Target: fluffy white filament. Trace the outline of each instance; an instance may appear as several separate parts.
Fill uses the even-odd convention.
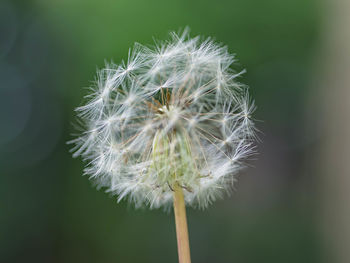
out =
[[[232,187],[235,175],[243,166],[242,160],[253,153],[253,142],[255,130],[251,115],[255,108],[248,95],[247,88],[234,80],[240,75],[230,69],[230,65],[235,61],[233,56],[228,53],[226,47],[216,44],[209,39],[201,42],[199,37],[189,38],[186,32],[179,36],[173,32],[170,41],[160,44],[153,49],[136,44],[133,50],[129,52],[128,61],[120,65],[110,64],[98,72],[98,78],[86,105],[77,108],[78,116],[82,120],[83,132],[79,137],[70,142],[75,144],[73,157],[81,156],[89,162],[84,172],[101,187],[105,187],[107,191],[118,196],[118,201],[127,198],[138,207],[146,204],[152,208],[165,207],[172,203],[172,192],[175,184],[179,184],[184,190],[186,204],[203,208],[214,201]]]

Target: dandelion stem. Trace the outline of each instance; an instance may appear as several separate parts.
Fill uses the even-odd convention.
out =
[[[179,184],[175,184],[174,189],[174,209],[176,229],[177,240],[178,252],[179,263],[190,263],[191,261],[190,256],[190,252],[188,232],[185,203],[184,199],[183,190]]]

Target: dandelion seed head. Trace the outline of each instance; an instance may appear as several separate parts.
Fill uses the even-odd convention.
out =
[[[247,88],[236,80],[243,72],[236,73],[230,66],[235,60],[234,56],[228,53],[227,48],[208,39],[201,41],[200,37],[190,38],[186,30],[182,35],[171,33],[171,40],[156,44],[154,49],[137,44],[129,53],[127,61],[117,65],[113,63],[106,64],[105,69],[99,70],[95,86],[87,97],[88,102],[76,109],[83,131],[80,136],[72,140],[74,157],[80,156],[88,162],[84,172],[98,185],[117,197],[118,202],[126,198],[137,207],[146,205],[152,208],[167,207],[171,205],[173,188],[177,184],[183,188],[186,205],[204,208],[231,189],[236,175],[244,166],[244,160],[254,153],[255,127],[251,116],[255,109],[254,104],[248,94]]]

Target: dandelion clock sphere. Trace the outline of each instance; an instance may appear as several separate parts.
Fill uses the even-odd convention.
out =
[[[155,49],[136,44],[130,53],[127,62],[120,65],[107,64],[105,68],[99,71],[96,82],[86,104],[76,109],[83,130],[80,136],[70,142],[75,144],[73,157],[80,156],[89,163],[84,171],[98,186],[117,196],[118,200],[127,199],[137,207],[144,206],[154,208],[174,206],[177,231],[180,262],[190,262],[188,245],[187,228],[185,213],[185,205],[204,208],[231,189],[237,173],[244,165],[243,160],[253,153],[253,142],[255,138],[255,130],[251,115],[255,108],[248,94],[247,88],[235,80],[242,72],[236,73],[229,67],[236,60],[227,52],[227,48],[208,39],[201,41],[200,37],[190,38],[186,30],[180,35],[172,33],[169,41],[157,44]]]

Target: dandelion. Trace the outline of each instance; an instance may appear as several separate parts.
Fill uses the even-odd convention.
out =
[[[190,38],[186,30],[181,36],[172,32],[170,41],[159,44],[153,49],[136,44],[133,50],[129,52],[128,60],[120,65],[108,64],[98,73],[96,84],[92,89],[92,93],[87,96],[88,102],[76,110],[81,123],[82,135],[69,142],[75,144],[73,157],[82,156],[88,163],[84,171],[96,184],[117,197],[118,201],[126,199],[133,203],[136,207],[147,206],[151,208],[168,208],[174,205],[178,242],[179,256],[180,262],[190,262],[185,205],[201,208],[205,208],[231,189],[237,173],[244,165],[243,160],[254,152],[255,127],[251,115],[255,107],[248,94],[247,88],[236,80],[243,72],[234,72],[230,67],[235,60],[234,56],[229,54],[226,47],[215,43],[210,38],[202,41],[200,37]]]

